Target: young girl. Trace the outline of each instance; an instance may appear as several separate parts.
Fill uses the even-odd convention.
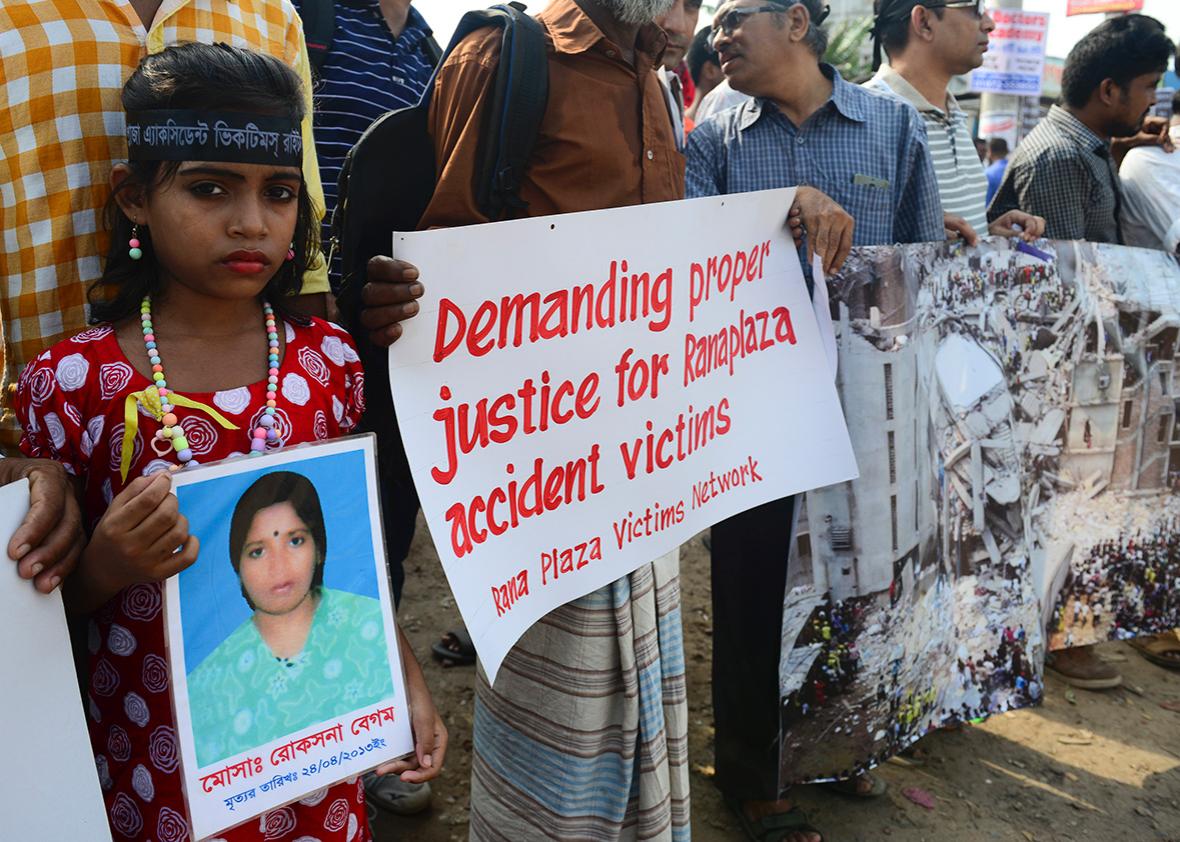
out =
[[[170,492],[169,472],[207,462],[342,435],[355,427],[363,410],[363,373],[349,335],[331,323],[298,317],[286,309],[314,249],[314,218],[302,180],[299,128],[303,107],[298,76],[275,59],[223,45],[186,44],[146,57],[124,88],[130,160],[112,173],[114,244],[102,278],[90,292],[94,327],[45,351],[22,373],[17,400],[25,454],[57,460],[77,480],[91,537],[76,571],[64,584],[70,611],[91,615],[88,708],[93,749],[115,839],[188,840],[164,647],[161,582],[196,561],[198,545]],[[224,832],[227,841],[308,838],[348,842],[369,839],[362,785],[352,780]],[[381,768],[416,783],[438,774],[447,738],[412,653],[401,637],[416,743],[416,757]]]

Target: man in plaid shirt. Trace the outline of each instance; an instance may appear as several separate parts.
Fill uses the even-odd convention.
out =
[[[911,104],[847,83],[833,67],[820,62],[828,39],[819,26],[825,16],[821,0],[729,0],[715,15],[711,41],[732,88],[753,98],[700,122],[688,138],[687,193],[691,197],[800,185],[797,201],[809,242],[824,258],[825,269],[838,268],[850,247],[945,240],[940,196],[921,118]],[[779,694],[780,637],[793,516],[793,498],[782,498],[714,525],[711,540],[714,628],[713,679],[716,783],[736,811],[749,839],[773,838],[791,842],[820,842],[820,835],[789,800],[780,799],[780,733]],[[866,774],[839,785],[851,795],[881,796],[885,783]],[[847,224],[827,225],[814,217],[810,204],[834,199]]]
[[[1165,119],[1144,124],[1149,110],[1156,102],[1156,88],[1175,50],[1160,23],[1143,15],[1130,15],[1105,21],[1076,44],[1067,58],[1062,84],[1063,105],[1054,105],[1047,116],[1017,148],[987,214],[992,221],[1016,207],[1045,218],[1047,238],[1123,244],[1120,215],[1122,198],[1117,166],[1130,146],[1152,143],[1170,146]]]
[[[813,0],[777,0],[765,4],[748,0],[732,0],[717,12],[713,43],[731,87],[752,95],[745,103],[700,122],[690,137],[688,147],[687,193],[690,197],[801,185],[811,186],[830,196],[855,219],[852,246],[945,240],[938,188],[921,118],[911,105],[864,90],[843,80],[835,69],[818,61],[812,42],[794,40],[777,28],[773,18],[807,15],[809,28],[826,41],[807,10],[821,6]]]
[[[225,42],[277,56],[303,77],[310,107],[310,75],[300,20],[288,0],[1,0],[0,5],[0,266],[0,324],[4,335],[0,446],[14,447],[19,434],[8,407],[10,391],[21,368],[47,346],[86,327],[86,288],[101,275],[101,266],[110,246],[100,218],[110,192],[108,180],[114,164],[127,158],[120,90],[142,57],[179,42]],[[328,288],[323,260],[305,279],[306,309],[322,314]],[[313,152],[304,157],[305,178],[315,207],[323,211],[322,189]],[[313,150],[309,106],[303,129],[305,150]]]

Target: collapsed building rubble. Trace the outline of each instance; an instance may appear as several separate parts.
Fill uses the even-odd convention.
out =
[[[1039,255],[1003,241],[974,249],[942,244],[857,250],[829,291],[839,353],[838,385],[858,462],[859,479],[808,493],[792,548],[784,626],[784,722],[795,731],[806,709],[806,730],[821,727],[851,741],[838,769],[811,762],[804,742],[784,747],[784,767],[816,779],[868,766],[941,723],[1016,707],[1037,700],[1043,650],[1156,628],[1180,608],[1165,592],[1176,575],[1163,525],[1180,517],[1170,492],[1180,481],[1180,439],[1173,371],[1180,320],[1180,266],[1173,257],[1141,250],[1076,243],[1049,243]],[[859,619],[857,680],[834,696],[807,630],[822,610],[853,612]],[[827,710],[815,710],[808,687],[819,680]],[[1128,541],[1131,561],[1109,562]],[[825,607],[799,608],[822,596]],[[1070,629],[1075,611],[1083,621]]]

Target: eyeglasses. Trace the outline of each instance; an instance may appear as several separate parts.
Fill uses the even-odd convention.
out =
[[[976,17],[982,18],[986,10],[987,0],[949,0],[946,2],[925,2],[921,3],[927,8],[943,8],[950,9],[957,8],[970,9]]]
[[[770,12],[784,13],[791,4],[785,5],[781,4],[750,7],[737,7],[725,12],[715,19],[709,35],[708,45],[712,48],[720,34],[732,35],[734,31],[742,26],[746,18],[756,14]]]

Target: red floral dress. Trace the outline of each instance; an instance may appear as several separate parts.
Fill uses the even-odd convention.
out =
[[[127,588],[94,614],[89,625],[90,680],[86,703],[96,765],[115,839],[179,842],[190,838],[179,770],[179,757],[169,696],[169,672],[165,656],[161,584]],[[128,362],[110,326],[98,326],[57,344],[30,363],[20,377],[16,405],[23,432],[20,448],[27,456],[53,459],[83,480],[85,515],[91,530],[125,484],[120,477],[125,397],[152,384]],[[364,375],[354,347],[345,330],[315,318],[308,327],[286,323],[286,345],[279,371],[280,392],[275,416],[280,437],[292,445],[347,434],[358,423],[364,406]],[[326,788],[296,803],[269,812],[220,835],[227,842],[286,840],[297,842],[369,842],[362,782],[356,780]],[[195,458],[204,463],[246,453],[265,400],[266,382],[213,393],[178,392],[216,409],[240,429],[226,430],[203,413],[178,406],[176,410]],[[174,453],[157,454],[151,443],[160,423],[141,410],[127,480],[176,465]]]

